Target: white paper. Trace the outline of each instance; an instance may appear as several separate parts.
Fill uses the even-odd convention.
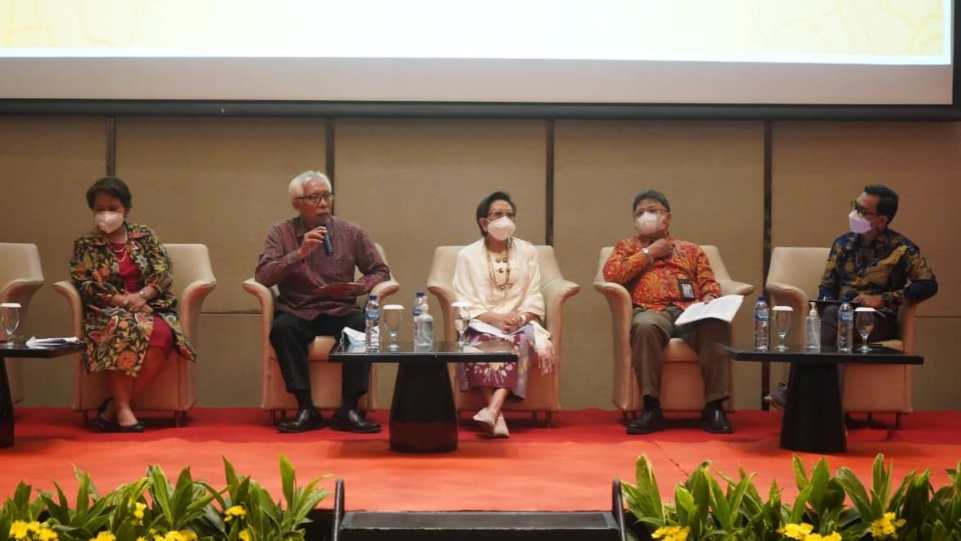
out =
[[[713,300],[709,303],[698,302],[688,307],[678,318],[675,322],[675,325],[679,326],[707,319],[717,319],[730,323],[735,316],[743,301],[743,295],[727,295]]]
[[[477,319],[472,319],[468,327],[485,334],[489,334],[498,338],[506,339],[522,331],[523,327],[519,328],[512,333],[508,333],[497,327]]]
[[[343,332],[343,336],[346,340],[349,351],[350,350],[366,347],[366,335],[364,332],[358,331],[349,327],[344,327]]]
[[[62,345],[68,345],[79,344],[80,342],[79,338],[75,337],[64,337],[42,338],[31,337],[31,338],[27,340],[25,344],[28,348],[41,347],[52,347]]]

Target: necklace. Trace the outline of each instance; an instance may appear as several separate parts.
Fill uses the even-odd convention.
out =
[[[503,252],[498,254],[494,254],[485,246],[489,275],[493,287],[506,295],[507,291],[514,285],[510,282],[511,275],[510,254],[512,243],[508,240],[507,249]]]
[[[115,243],[108,240],[109,246],[117,261],[123,260],[127,255],[129,251],[128,236],[125,234],[123,242],[119,243]]]

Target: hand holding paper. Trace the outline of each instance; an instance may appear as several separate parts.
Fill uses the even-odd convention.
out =
[[[739,295],[727,295],[712,300],[708,303],[700,302],[691,305],[681,314],[675,322],[675,325],[680,326],[705,319],[718,319],[730,323],[735,316],[743,301],[743,296]]]

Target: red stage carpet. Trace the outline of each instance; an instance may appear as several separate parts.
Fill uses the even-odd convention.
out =
[[[386,433],[371,435],[344,434],[329,429],[298,435],[277,434],[261,410],[195,408],[185,428],[155,427],[140,435],[102,435],[81,428],[79,415],[63,409],[18,409],[15,447],[0,449],[0,499],[9,496],[20,479],[48,491],[54,480],[70,492],[74,491],[73,466],[89,471],[101,492],[140,476],[148,464],[160,464],[171,476],[188,464],[196,477],[223,486],[221,455],[229,458],[241,473],[250,475],[274,493],[279,494],[278,454],[286,454],[296,466],[299,481],[330,474],[325,484],[332,492],[333,478],[345,479],[347,510],[401,511],[494,510],[530,510],[549,511],[610,510],[610,482],[615,478],[633,480],[634,459],[644,453],[652,460],[664,496],[703,460],[712,460],[716,470],[735,476],[739,467],[755,474],[764,494],[774,478],[791,499],[795,493],[789,453],[778,448],[779,416],[768,412],[746,411],[732,415],[735,435],[709,435],[692,425],[645,436],[626,436],[617,413],[597,410],[561,413],[555,416],[555,428],[534,427],[523,418],[511,423],[512,437],[508,440],[482,439],[470,426],[462,428],[458,452],[436,455],[403,455],[389,452]],[[915,469],[932,468],[936,485],[946,483],[945,469],[956,467],[961,456],[961,412],[921,412],[904,417],[902,430],[863,429],[849,432],[849,452],[828,457],[832,470],[844,465],[869,480],[871,460],[878,451],[893,459],[896,477]],[[386,412],[377,412],[373,418],[386,423]],[[804,455],[804,460],[810,467],[817,455]]]

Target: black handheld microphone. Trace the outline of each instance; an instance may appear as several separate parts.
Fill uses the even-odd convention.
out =
[[[327,256],[331,256],[333,252],[333,248],[331,238],[331,230],[328,226],[323,241],[324,251]]]

